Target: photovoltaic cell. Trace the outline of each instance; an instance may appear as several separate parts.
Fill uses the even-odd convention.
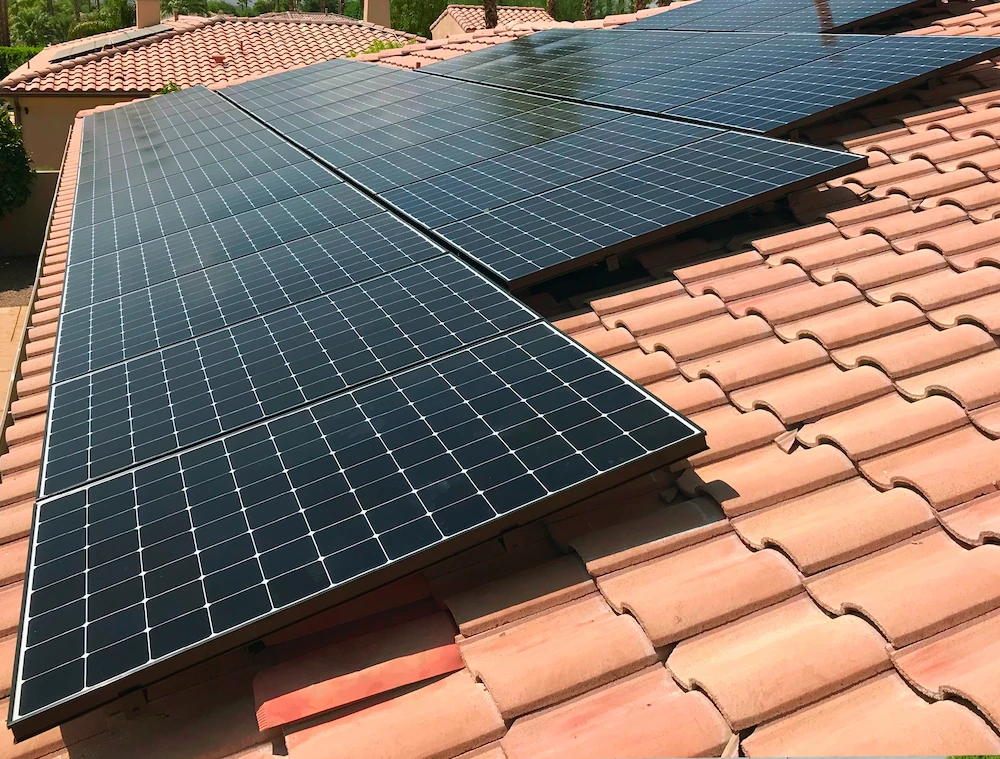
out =
[[[448,255],[328,295],[302,302],[54,386],[40,494],[47,496],[198,442],[526,324],[538,318],[471,269]]]
[[[343,94],[341,84],[350,90],[358,63],[342,61],[312,71],[303,69],[227,88],[223,94],[338,170],[343,175],[483,266],[515,289],[597,260],[615,246],[634,247],[709,219],[715,213],[730,214],[843,171],[860,160],[856,156],[725,132],[717,128],[648,116],[403,71],[363,81],[377,88],[369,99]],[[619,35],[608,32],[570,36],[558,31],[547,43],[531,49],[543,58],[552,47],[578,55],[601,53],[608,60],[627,60],[634,50],[663,39],[662,33]],[[775,35],[714,35],[718,49],[733,51],[764,43]],[[295,112],[311,122],[302,130],[287,112],[288,104],[308,101],[323,96],[314,109]],[[418,80],[433,79],[435,86],[414,103],[409,94]],[[814,38],[795,40],[818,56],[821,46]],[[675,165],[684,175],[652,167]],[[678,45],[698,35],[680,34]],[[676,55],[689,55],[685,46]]]
[[[832,33],[846,31],[860,24],[875,22],[886,16],[909,12],[922,5],[929,4],[922,0],[824,0],[818,2],[799,0],[752,0],[748,2],[736,0],[701,0],[696,7],[681,7],[621,26],[624,30],[645,29],[728,31],[764,29],[780,31],[797,31],[815,33]]]
[[[902,85],[910,86],[933,74],[940,75],[996,53],[998,49],[989,38],[886,37],[867,35],[794,34],[754,27],[745,31],[625,31],[634,25],[614,30],[578,30],[575,38],[562,29],[543,32],[421,69],[424,73],[536,94],[776,135],[834,113],[837,109],[883,97]],[[647,22],[693,9],[689,6],[647,18]],[[752,3],[740,6],[739,12],[749,13]],[[732,19],[738,11],[726,11],[721,15]]]
[[[55,358],[54,381],[61,381],[284,307],[441,254],[441,248],[385,212],[367,219],[347,223],[320,233],[217,264],[69,312],[61,328]]]
[[[464,533],[503,523],[508,515],[579,498],[580,482],[606,486],[635,462],[665,460],[700,436],[698,431],[548,325],[538,324],[495,338],[111,478],[38,503],[12,715],[16,730],[23,717],[84,696],[209,643],[250,623],[277,622],[276,613],[319,594],[345,588],[374,573],[406,567],[405,560],[447,544]]]

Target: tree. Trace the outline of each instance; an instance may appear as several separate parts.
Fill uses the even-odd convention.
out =
[[[554,20],[558,11],[557,4],[557,0],[546,0],[546,11],[550,15]]]
[[[647,5],[647,0],[634,0],[634,12],[638,12],[638,11],[646,9]]]
[[[594,17],[594,11],[593,0],[583,0],[583,12],[585,20],[592,20]]]
[[[23,144],[20,127],[15,125],[6,104],[0,104],[0,217],[22,206],[30,198],[32,184],[35,177],[28,154]]]
[[[11,44],[11,40],[9,24],[9,12],[7,0],[0,0],[0,46],[8,48]]]
[[[102,18],[109,30],[121,29],[130,27],[135,24],[136,15],[134,4],[128,0],[106,0],[101,11]]]
[[[27,46],[43,46],[58,39],[52,15],[43,7],[37,4],[20,4],[11,24],[11,35],[19,44]]]
[[[496,27],[498,23],[498,17],[497,0],[484,0],[483,4],[484,12],[484,24],[485,28],[491,29]]]

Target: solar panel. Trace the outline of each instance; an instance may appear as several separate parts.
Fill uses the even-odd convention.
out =
[[[714,128],[448,79],[401,71],[360,80],[375,88],[366,99],[354,92],[355,69],[367,65],[344,61],[312,71],[307,68],[228,88],[222,93],[400,213],[517,289],[720,216],[729,215],[863,164],[857,156],[728,132]],[[551,42],[563,49],[588,49],[602,39],[615,46],[609,57],[626,56],[619,48],[632,40],[644,45],[661,34],[617,35],[595,33],[595,37],[556,35]],[[730,50],[766,40],[769,35],[731,35],[717,40]],[[411,99],[416,87],[429,88],[417,102]],[[321,99],[308,111],[309,92]]]
[[[99,702],[134,684],[181,665],[185,651],[203,659],[223,633],[234,633],[224,645],[245,641],[296,618],[275,614],[281,610],[303,614],[312,607],[301,602],[320,595],[324,605],[400,575],[446,551],[500,527],[548,511],[635,474],[636,463],[647,469],[698,449],[701,433],[548,325],[538,324],[482,343],[117,476],[38,503],[12,715],[15,732],[34,714],[37,725]]]
[[[719,31],[756,30],[796,31],[815,33],[833,33],[847,31],[861,24],[871,24],[887,16],[908,13],[923,5],[931,5],[927,0],[822,0],[742,0],[700,0],[696,4],[667,11],[621,26],[623,30],[648,29]]]
[[[106,36],[95,42],[85,42],[67,48],[61,51],[58,56],[50,59],[52,63],[66,61],[84,55],[119,46],[165,32],[173,31],[173,27],[163,24],[157,25]]]
[[[84,118],[80,187],[88,188],[75,202],[54,367],[9,722],[21,740],[161,677],[390,581],[507,529],[703,449],[704,433],[549,325],[489,280],[377,203],[283,142],[185,167],[177,163],[211,145],[200,130],[166,141],[201,106],[211,114],[210,125],[257,134],[235,107],[212,93],[194,91]],[[568,135],[552,112],[493,135],[502,141],[533,130]],[[684,136],[664,133],[638,140],[640,154]],[[421,77],[406,84],[435,88],[438,80]],[[557,103],[556,114],[590,110]],[[514,113],[535,96],[518,96]],[[581,117],[580,133],[594,120]]]
[[[472,269],[448,255],[332,293],[292,305],[53,386],[47,444],[39,496],[47,496],[267,417],[538,319]]]
[[[425,73],[559,98],[756,132],[775,136],[836,113],[838,109],[857,106],[888,95],[900,87],[910,87],[933,75],[942,75],[999,52],[1000,46],[988,38],[887,37],[868,35],[781,34],[754,29],[750,32],[578,30],[576,35],[587,43],[580,44],[563,29],[558,36],[543,32],[499,46],[504,53],[474,52],[420,70]]]

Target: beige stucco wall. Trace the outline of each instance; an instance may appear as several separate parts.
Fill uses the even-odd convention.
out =
[[[464,33],[465,31],[451,15],[445,15],[430,28],[432,39],[438,39],[452,35]]]
[[[31,156],[34,166],[40,169],[56,169],[60,167],[71,125],[80,110],[130,100],[135,97],[89,96],[28,95],[15,97],[17,107],[15,111],[19,114],[24,143]]]

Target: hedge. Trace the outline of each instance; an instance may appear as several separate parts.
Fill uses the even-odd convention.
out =
[[[4,78],[43,49],[40,47],[0,47],[0,79]]]

